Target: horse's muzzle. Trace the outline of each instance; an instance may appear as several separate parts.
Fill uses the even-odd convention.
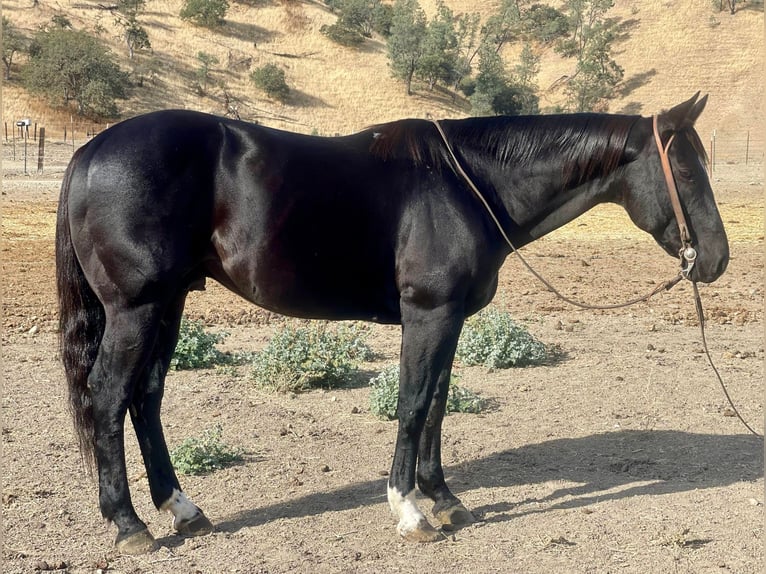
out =
[[[701,246],[693,269],[691,271],[689,279],[704,283],[712,283],[724,273],[728,265],[729,259],[729,251],[728,244],[724,244],[724,247],[714,250],[705,250]]]

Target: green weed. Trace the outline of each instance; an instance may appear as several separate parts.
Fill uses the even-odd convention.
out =
[[[512,320],[509,314],[489,308],[468,319],[465,325],[457,346],[457,359],[466,365],[483,365],[489,368],[500,369],[538,364],[542,363],[549,359],[551,354],[545,345]]]
[[[369,359],[371,352],[365,341],[365,333],[355,325],[342,325],[332,328],[323,322],[314,322],[305,327],[288,326],[276,333],[263,351],[255,354],[252,364],[252,375],[257,385],[266,389],[282,392],[301,392],[313,387],[336,387],[345,383],[361,361]]]
[[[369,399],[370,411],[377,417],[388,420],[393,420],[397,418],[396,410],[398,398],[399,384],[399,366],[390,366],[379,373],[379,375],[370,380],[371,391]],[[487,407],[487,401],[474,392],[458,385],[454,381],[454,374],[450,384],[446,409],[447,413],[459,412],[464,413],[480,413]]]
[[[184,475],[200,475],[231,466],[243,460],[241,449],[231,447],[222,441],[222,426],[217,424],[214,428],[205,430],[199,438],[193,437],[186,439],[170,453],[171,460],[176,470]]]
[[[215,348],[216,344],[222,342],[228,334],[224,333],[211,333],[206,331],[201,321],[189,320],[184,317],[181,322],[178,341],[170,365],[171,369],[178,370],[204,368],[209,368],[217,364],[224,364],[229,362],[229,357]]]

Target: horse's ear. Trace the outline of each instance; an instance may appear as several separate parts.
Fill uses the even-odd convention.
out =
[[[699,117],[704,109],[708,99],[708,95],[706,94],[694,104],[688,115],[687,120],[693,125]]]
[[[662,113],[663,127],[664,130],[677,131],[693,127],[695,122],[702,112],[707,102],[707,95],[698,100],[700,92],[697,92],[692,98]]]

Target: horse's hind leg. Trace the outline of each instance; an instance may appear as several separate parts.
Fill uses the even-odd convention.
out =
[[[441,458],[441,431],[443,418],[445,414],[450,382],[452,359],[441,373],[437,387],[433,397],[420,441],[418,458],[417,479],[418,486],[422,493],[434,501],[433,514],[445,530],[454,530],[475,522],[475,518],[452,493],[447,486],[444,476]]]
[[[95,440],[95,450],[99,482],[99,501],[102,514],[106,519],[114,522],[118,529],[115,545],[120,552],[130,554],[146,553],[156,548],[156,542],[136,513],[132,504],[127,477],[124,446],[124,419],[133,396],[134,389],[146,372],[146,365],[153,350],[156,332],[161,313],[158,305],[150,304],[135,308],[107,306],[105,329],[96,360],[88,378],[88,384],[92,395]]]
[[[143,386],[139,386],[136,390],[130,410],[131,419],[138,439],[147,472],[152,499],[156,507],[171,512],[174,517],[174,528],[181,534],[194,536],[208,534],[213,531],[213,526],[198,507],[191,502],[183,493],[173,468],[164,436],[160,418],[161,404],[163,396],[164,382],[177,341],[186,292],[172,305],[168,308],[160,324],[159,332],[152,359],[147,367],[148,375]]]

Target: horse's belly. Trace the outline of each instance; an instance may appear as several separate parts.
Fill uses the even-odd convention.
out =
[[[258,262],[228,268],[223,282],[252,302],[266,309],[285,315],[304,318],[335,320],[366,320],[384,323],[396,323],[400,322],[399,295],[392,277],[386,277],[381,268],[352,262],[328,261],[324,264],[299,265],[294,261],[263,258]]]

